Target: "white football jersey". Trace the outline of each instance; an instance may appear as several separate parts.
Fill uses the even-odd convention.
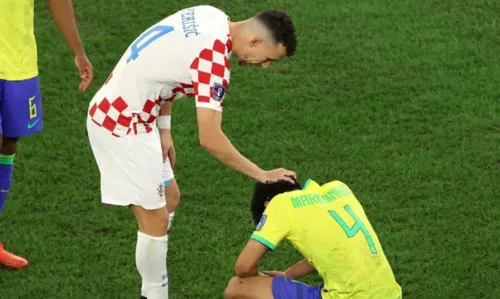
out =
[[[173,101],[183,97],[195,97],[196,106],[222,111],[224,97],[229,86],[230,74],[230,58],[232,47],[229,31],[229,17],[223,12],[215,7],[204,5],[184,9],[164,19],[147,29],[129,46],[104,84],[92,99],[89,109],[89,116],[98,125],[118,137],[130,134],[139,134],[151,131],[159,114],[160,107],[168,101]]]

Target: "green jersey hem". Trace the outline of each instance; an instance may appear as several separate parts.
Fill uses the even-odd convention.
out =
[[[307,180],[304,185],[302,189],[302,190],[306,190],[308,186],[312,181],[311,179],[307,179]]]
[[[251,238],[252,239],[264,245],[270,249],[272,251],[274,251],[276,249],[276,245],[275,245],[271,242],[257,235],[252,235]]]

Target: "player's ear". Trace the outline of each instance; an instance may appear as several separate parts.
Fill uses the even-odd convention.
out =
[[[261,38],[257,36],[253,36],[250,41],[250,47],[256,47],[263,42],[262,38]]]
[[[269,201],[265,201],[264,204],[265,207],[267,207],[269,203]]]

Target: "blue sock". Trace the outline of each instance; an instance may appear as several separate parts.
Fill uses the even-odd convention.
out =
[[[14,155],[6,155],[0,154],[0,214],[2,211],[6,201],[11,185],[12,181],[13,165],[15,153]]]

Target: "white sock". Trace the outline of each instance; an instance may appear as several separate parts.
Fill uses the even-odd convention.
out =
[[[169,212],[169,219],[168,230],[170,230],[172,225],[175,214],[175,212],[171,212],[170,214]]]
[[[173,219],[175,215],[175,211],[170,213],[169,214],[169,223],[168,227],[169,229],[172,225]]]
[[[168,299],[168,282],[166,257],[168,240],[168,235],[161,237],[153,237],[145,234],[139,231],[137,239],[136,256],[136,264],[138,271],[141,276],[142,280],[141,295],[150,299]]]
[[[169,235],[170,234],[171,226],[172,228],[173,219],[175,215],[175,212],[171,212],[173,213],[169,213],[169,222],[167,231]],[[167,240],[167,253],[168,251],[168,238]]]

